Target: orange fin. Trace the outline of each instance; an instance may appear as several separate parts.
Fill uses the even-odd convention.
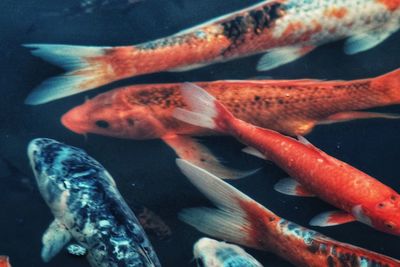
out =
[[[176,153],[179,157],[188,161],[224,179],[237,179],[245,177],[250,175],[254,173],[258,170],[243,171],[223,166],[218,158],[214,156],[212,152],[205,146],[201,144],[193,138],[188,136],[173,135],[169,135],[169,136],[162,138]]]
[[[286,195],[304,197],[313,197],[316,195],[310,192],[299,183],[295,180],[291,178],[284,178],[279,181],[279,182],[275,184],[274,189],[278,192]]]
[[[63,75],[51,78],[45,81],[40,85],[29,95],[25,101],[26,104],[35,105],[46,103],[58,99],[87,91],[116,80],[107,61],[107,51],[113,48],[109,47],[77,46],[69,45],[33,44],[26,44],[24,46],[32,49],[31,53],[36,56],[64,68],[68,72]]]
[[[263,217],[278,218],[276,215],[246,195],[224,181],[204,170],[184,160],[178,159],[177,164],[181,171],[197,189],[207,197],[218,208],[193,208],[185,209],[179,213],[179,219],[192,226],[201,232],[220,239],[254,248],[261,248],[258,238],[262,233],[258,232],[264,230],[259,227]]]
[[[386,113],[388,114],[383,113],[367,112],[350,111],[348,112],[342,112],[334,114],[328,117],[324,120],[320,122],[317,123],[320,124],[329,124],[348,121],[359,119],[380,119],[378,118],[385,119],[400,119],[400,114],[394,114]]]
[[[339,225],[351,222],[356,221],[356,218],[351,214],[344,211],[331,211],[329,212],[325,212],[320,214],[316,216],[310,221],[310,225],[323,227]]]

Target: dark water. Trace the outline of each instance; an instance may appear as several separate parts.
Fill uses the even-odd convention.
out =
[[[82,103],[85,96],[92,96],[122,84],[212,80],[221,79],[244,79],[260,75],[254,70],[258,56],[248,58],[184,73],[162,73],[138,77],[83,94],[38,106],[25,106],[23,101],[32,88],[48,77],[58,74],[61,70],[32,56],[20,44],[27,43],[58,43],[88,45],[125,45],[138,43],[169,35],[190,26],[260,1],[240,0],[146,0],[133,4],[128,1],[109,1],[105,5],[94,2],[90,13],[82,9],[82,1],[74,0],[57,1],[47,0],[0,0],[0,13],[0,108],[0,254],[10,255],[14,266],[30,267],[51,266],[88,266],[85,259],[71,257],[64,250],[47,265],[40,260],[41,236],[53,218],[37,191],[26,155],[26,145],[32,138],[41,137],[53,138],[84,149],[103,164],[114,177],[120,190],[128,203],[141,203],[159,214],[172,228],[173,234],[169,240],[161,241],[152,237],[152,242],[164,266],[194,266],[192,260],[192,244],[203,235],[177,220],[176,213],[183,208],[204,205],[208,203],[180,173],[175,165],[174,152],[160,141],[140,141],[122,140],[92,135],[86,139],[70,132],[59,123],[60,116],[72,107]],[[379,179],[396,190],[400,192],[400,121],[368,120],[318,127],[307,137],[316,145],[333,156],[345,161]],[[343,55],[341,42],[324,46],[299,61],[269,72],[268,77],[281,78],[352,79],[375,76],[398,68],[400,60],[400,33],[396,33],[380,46],[367,52],[352,56]],[[272,190],[274,183],[285,174],[275,166],[242,154],[240,150],[241,145],[227,137],[204,138],[205,143],[231,164],[247,168],[264,165],[264,169],[256,175],[234,183],[237,187],[281,216],[305,226],[314,215],[333,208],[316,199],[303,199],[284,196]],[[352,224],[317,230],[331,237],[400,259],[400,238],[378,232],[359,223]],[[290,264],[269,253],[247,250],[266,266],[290,266]],[[375,110],[400,113],[400,107],[394,106]]]

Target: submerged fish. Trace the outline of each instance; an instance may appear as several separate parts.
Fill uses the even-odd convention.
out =
[[[9,261],[9,257],[7,256],[0,256],[0,267],[12,267]]]
[[[351,81],[286,80],[282,81],[267,80],[263,81],[222,81],[197,83],[224,104],[238,118],[261,127],[269,128],[290,135],[303,135],[311,131],[316,124],[355,119],[360,118],[400,118],[396,115],[361,112],[355,112],[357,110],[400,103],[400,69],[376,78]],[[226,178],[233,177],[241,173],[223,168],[207,148],[189,136],[198,136],[214,133],[212,131],[187,124],[173,118],[172,114],[174,109],[178,107],[185,107],[180,88],[181,84],[152,84],[131,86],[113,90],[99,95],[74,108],[65,114],[61,120],[64,126],[79,134],[93,133],[120,138],[139,139],[149,139],[160,138],[173,148],[180,157],[190,161],[196,165],[209,170],[218,176]]]
[[[186,122],[220,131],[226,134],[230,134],[249,146],[257,150],[249,149],[254,154],[258,154],[274,162],[294,179],[287,179],[278,183],[275,187],[278,191],[289,195],[306,196],[317,196],[341,210],[324,214],[312,220],[311,224],[323,226],[339,224],[357,220],[383,232],[400,235],[400,195],[395,191],[367,174],[323,152],[309,143],[302,137],[297,140],[268,129],[260,128],[236,118],[220,103],[204,90],[193,84],[186,84],[182,91],[183,96],[192,111],[177,109],[174,116]]]
[[[209,238],[202,238],[196,242],[193,249],[194,256],[196,260],[198,267],[228,267],[226,266],[235,267],[263,267],[257,260],[247,253],[241,248],[235,245],[217,241]]]
[[[54,140],[41,138],[30,141],[28,149],[28,156],[42,196],[50,208],[55,218],[43,236],[42,259],[46,262],[50,261],[72,238],[88,251],[87,258],[90,264],[95,267],[128,266],[161,266],[157,257],[148,239],[139,222],[118,191],[114,180],[103,166],[80,149],[60,143]]]
[[[319,233],[303,227],[279,217],[275,214],[238,190],[212,174],[186,161],[177,160],[178,165],[182,171],[195,186],[210,200],[216,205],[219,209],[205,208],[193,208],[184,210],[179,214],[180,219],[196,228],[203,233],[231,242],[254,248],[271,252],[277,255],[299,267],[303,266],[316,267],[348,266],[361,267],[373,266],[386,267],[395,267],[400,266],[400,261],[374,252],[334,240]]]
[[[113,11],[111,10],[127,11],[131,9],[134,5],[144,0],[81,0],[78,4],[66,9],[64,13],[67,15],[72,15],[74,16],[82,14],[89,14],[93,13],[97,11]]]
[[[346,54],[353,54],[367,50],[379,44],[385,40],[400,27],[400,0],[363,0],[359,1],[347,0],[301,1],[297,0],[268,0],[218,18],[168,37],[133,46],[103,47],[38,44],[25,45],[33,49],[33,54],[55,64],[62,66],[69,72],[64,75],[47,80],[26,98],[26,104],[40,104],[95,88],[123,78],[162,71],[181,71],[263,52],[269,52],[259,61],[258,70],[268,70],[298,59],[322,44],[346,38],[345,50]]]

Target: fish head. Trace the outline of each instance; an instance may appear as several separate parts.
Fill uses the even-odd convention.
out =
[[[197,262],[197,266],[211,266],[215,267],[234,266],[263,266],[256,261],[253,257],[248,254],[240,247],[235,245],[217,241],[209,238],[201,238],[194,244],[193,251],[194,256]]]
[[[102,178],[112,180],[111,176],[100,175],[98,174],[106,172],[104,168],[99,163],[89,156],[81,149],[69,146],[52,139],[43,138],[39,138],[31,141],[28,146],[28,157],[37,182],[40,193],[56,217],[63,216],[68,207],[70,198],[79,201],[78,196],[91,185],[95,185]]]
[[[387,233],[395,235],[400,236],[400,196],[393,194],[390,197],[376,204],[366,205],[359,205],[353,208],[353,214],[358,220],[379,230]]]
[[[105,93],[87,101],[83,104],[73,108],[62,116],[61,121],[64,126],[70,130],[78,134],[84,134],[91,133],[120,138],[137,139],[137,140],[158,138],[162,136],[162,128],[160,122],[153,114],[149,107],[145,105],[133,105],[115,94],[111,96]]]

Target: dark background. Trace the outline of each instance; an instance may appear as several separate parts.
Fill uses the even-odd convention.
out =
[[[400,56],[399,49],[400,33],[396,34],[375,49],[353,56],[346,56],[342,51],[342,42],[326,45],[300,60],[264,74],[257,73],[255,69],[258,56],[248,58],[184,73],[162,73],[137,77],[82,94],[38,106],[25,106],[23,102],[28,93],[43,80],[62,72],[62,70],[31,55],[21,44],[28,43],[57,43],[107,46],[136,44],[168,35],[221,15],[258,2],[249,0],[145,0],[129,7],[126,0],[114,1],[108,5],[102,6],[94,1],[92,12],[85,13],[78,0],[59,1],[47,0],[0,0],[0,9],[0,233],[0,254],[10,255],[13,266],[32,267],[49,266],[88,266],[86,259],[70,257],[64,250],[46,265],[40,260],[41,236],[52,220],[52,215],[39,194],[26,157],[26,146],[31,139],[38,137],[50,137],[84,149],[104,165],[114,177],[122,194],[129,203],[141,203],[159,214],[172,228],[173,234],[169,240],[162,241],[152,238],[152,242],[164,266],[194,266],[192,259],[192,244],[203,235],[177,220],[177,212],[183,208],[204,205],[208,203],[181,174],[175,165],[173,151],[160,141],[144,141],[122,140],[92,135],[86,139],[67,130],[59,122],[60,116],[71,108],[82,103],[84,98],[123,84],[213,80],[220,79],[243,79],[263,75],[282,79],[291,78],[352,79],[376,76],[398,68]],[[379,179],[396,190],[400,192],[400,144],[399,140],[400,120],[366,120],[318,127],[307,138],[323,150]],[[273,191],[273,184],[286,175],[273,165],[240,153],[241,145],[229,137],[204,138],[205,143],[229,163],[247,169],[265,165],[262,171],[253,176],[234,183],[237,187],[281,216],[305,226],[312,217],[319,213],[333,208],[316,199],[304,199],[285,196]],[[359,223],[353,223],[336,227],[315,229],[331,237],[400,259],[400,238],[379,232]],[[266,266],[290,266],[288,263],[269,253],[247,250]],[[374,110],[400,113],[400,107],[393,106]]]

